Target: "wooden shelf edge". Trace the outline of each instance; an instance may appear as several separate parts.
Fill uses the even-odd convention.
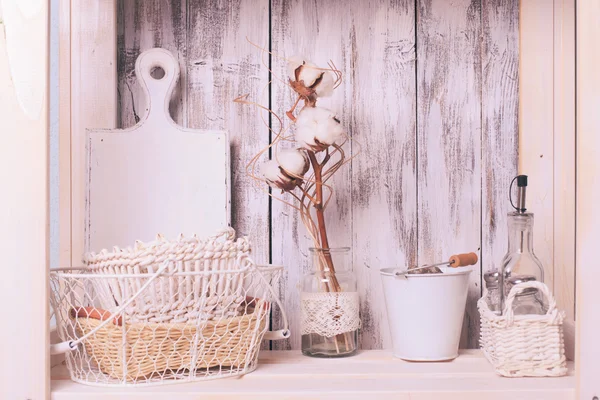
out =
[[[389,351],[374,350],[362,352],[353,358],[327,360],[304,357],[298,351],[266,351],[261,353],[259,366],[256,371],[243,377],[169,385],[132,387],[94,387],[71,382],[65,365],[53,366],[52,400],[71,400],[78,399],[95,400],[115,398],[130,400],[172,400],[176,395],[177,400],[206,399],[224,399],[242,397],[246,399],[313,399],[317,398],[338,399],[363,399],[367,396],[380,399],[463,399],[538,399],[550,400],[575,399],[575,379],[572,363],[569,363],[570,375],[558,378],[503,378],[496,375],[479,350],[463,350],[458,358],[452,362],[432,363],[411,363],[393,358]]]

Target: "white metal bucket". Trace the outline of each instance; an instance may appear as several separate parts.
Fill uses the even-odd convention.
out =
[[[396,357],[412,361],[435,361],[450,360],[458,357],[458,349],[467,298],[470,267],[461,267],[457,268],[441,268],[443,274],[408,274],[405,279],[396,276],[396,273],[404,270],[389,268],[380,270],[382,279],[389,323],[393,344],[393,352]]]

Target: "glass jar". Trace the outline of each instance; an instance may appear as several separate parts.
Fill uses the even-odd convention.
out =
[[[543,300],[541,299],[541,295],[537,288],[527,288],[515,296],[512,305],[514,315],[529,315],[531,314],[542,315],[546,314],[547,310]],[[516,275],[509,278],[508,283],[509,292],[515,285],[526,282],[535,281],[535,277],[530,275]]]
[[[533,251],[533,232],[534,214],[525,212],[512,212],[508,214],[508,250],[502,261],[502,270],[500,275],[501,301],[501,310],[504,310],[505,299],[508,294],[509,289],[508,280],[512,277],[518,275],[525,276],[523,275],[533,276],[536,281],[544,282],[544,274],[542,264]]]
[[[358,346],[358,330],[360,325],[359,312],[359,298],[356,278],[352,270],[352,264],[350,258],[350,248],[335,248],[327,249],[311,248],[312,270],[303,276],[300,299],[301,317],[302,353],[308,356],[328,358],[349,356],[356,353]]]
[[[484,277],[486,288],[486,297],[485,299],[490,310],[497,315],[501,315],[502,313],[500,308],[501,306],[501,299],[499,287],[499,272],[495,271],[484,273]]]

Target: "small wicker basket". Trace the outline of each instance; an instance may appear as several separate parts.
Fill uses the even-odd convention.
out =
[[[513,286],[506,300],[504,311],[502,316],[495,315],[489,308],[485,300],[486,296],[482,297],[478,302],[478,307],[481,318],[481,332],[480,345],[485,356],[499,375],[507,377],[535,377],[558,376],[566,375],[567,371],[562,324],[565,313],[558,310],[554,299],[547,286],[540,282],[526,282]],[[515,296],[527,288],[535,288],[548,299],[548,312],[544,315],[514,315],[512,306]]]

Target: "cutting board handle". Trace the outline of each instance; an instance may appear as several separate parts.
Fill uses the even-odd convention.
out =
[[[136,76],[146,95],[147,101],[146,115],[141,119],[140,124],[147,119],[165,119],[172,121],[169,112],[169,103],[174,88],[179,78],[179,65],[175,57],[169,51],[159,48],[154,48],[145,51],[137,58],[135,68]]]

